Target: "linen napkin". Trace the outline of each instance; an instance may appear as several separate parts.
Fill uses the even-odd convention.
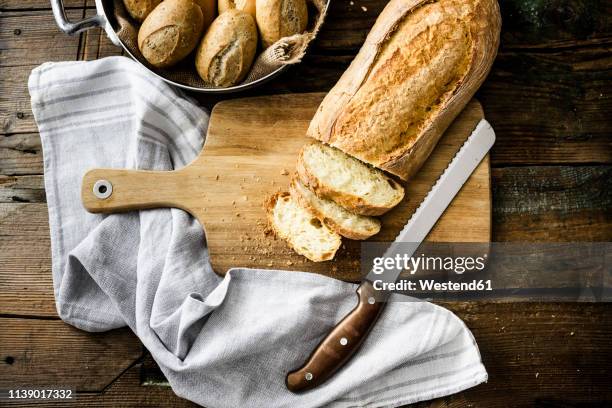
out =
[[[32,71],[29,81],[32,107],[43,142],[45,180],[52,245],[53,279],[58,314],[65,322],[87,331],[103,331],[128,325],[134,331],[159,365],[176,394],[207,407],[371,407],[396,406],[452,394],[487,380],[475,340],[464,324],[453,313],[427,302],[391,302],[355,357],[329,381],[311,392],[296,395],[285,389],[284,378],[287,372],[298,367],[326,334],[356,303],[355,285],[308,273],[234,268],[222,279],[210,269],[202,227],[188,214],[178,209],[160,209],[112,215],[94,215],[85,211],[79,198],[82,175],[90,168],[100,167],[168,170],[184,166],[196,157],[203,145],[209,113],[126,57],[112,57],[90,62],[46,63]]]

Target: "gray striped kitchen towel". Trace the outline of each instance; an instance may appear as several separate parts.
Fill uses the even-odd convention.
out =
[[[426,302],[391,302],[356,356],[330,381],[313,391],[297,395],[285,389],[284,374],[300,365],[319,341],[355,304],[354,285],[313,274],[272,270],[231,269],[224,278],[217,277],[209,265],[202,228],[187,214],[177,209],[160,209],[105,216],[86,213],[80,202],[80,181],[86,170],[96,167],[133,168],[167,170],[183,166],[195,157],[203,145],[209,114],[188,98],[125,57],[113,57],[90,62],[48,63],[34,69],[29,79],[32,108],[42,137],[46,189],[52,245],[53,279],[58,313],[64,321],[86,331],[101,331],[129,325],[155,359],[178,395],[207,407],[390,407],[448,395],[479,384],[488,378],[473,337],[461,320],[447,310]]]

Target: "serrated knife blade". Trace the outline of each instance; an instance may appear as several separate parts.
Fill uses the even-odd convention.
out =
[[[494,144],[495,140],[495,135],[491,126],[486,120],[482,119],[443,172],[397,237],[385,252],[383,258],[392,258],[398,255],[411,257],[424,240],[447,208]],[[376,273],[372,270],[368,274],[365,279],[370,281],[381,280],[388,282],[396,281],[402,270],[394,269],[388,269],[382,274]]]

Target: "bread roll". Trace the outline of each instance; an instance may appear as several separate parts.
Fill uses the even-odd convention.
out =
[[[122,0],[128,12],[133,19],[141,23],[150,13],[162,0]]]
[[[192,0],[199,5],[201,9],[203,14],[204,24],[205,28],[208,28],[216,16],[217,14],[217,0]]]
[[[218,5],[218,9],[220,14],[230,9],[236,9],[245,11],[252,15],[254,19],[256,16],[256,0],[219,0]]]
[[[260,33],[262,45],[266,48],[282,38],[303,32],[306,28],[308,23],[308,12],[305,0],[256,0],[256,18]]]
[[[253,17],[246,12],[234,8],[219,15],[210,26],[198,48],[195,61],[197,71],[203,80],[215,86],[226,87],[234,85],[243,80],[249,71],[255,56],[257,45],[257,29]]]
[[[198,44],[204,29],[203,15],[200,7],[191,0],[165,0],[150,13],[141,26],[138,35],[138,46],[145,59],[152,65],[159,68],[172,66],[188,55]]]
[[[470,100],[487,75],[497,52],[501,22],[498,5],[495,0],[391,0],[380,15],[355,59],[322,102],[310,124],[307,134],[311,137],[321,140],[361,160],[398,176],[405,180],[411,177],[424,163],[445,130]]]

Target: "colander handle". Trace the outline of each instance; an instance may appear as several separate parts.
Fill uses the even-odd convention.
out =
[[[76,22],[69,21],[66,15],[63,0],[50,0],[55,20],[60,30],[69,35],[73,35],[85,30],[96,27],[102,27],[105,25],[106,21],[104,16],[99,14]]]

